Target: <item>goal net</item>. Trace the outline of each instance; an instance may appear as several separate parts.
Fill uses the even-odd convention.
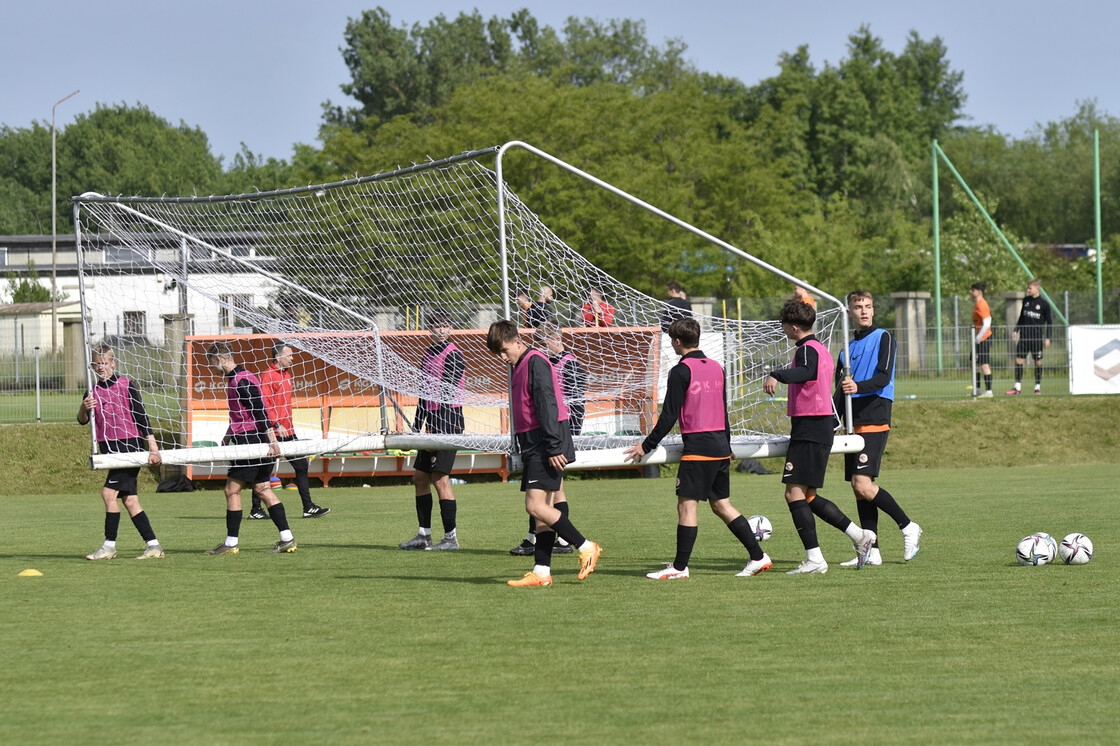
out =
[[[545,352],[545,336],[557,337],[582,370],[567,394],[582,418],[576,466],[621,464],[621,449],[645,437],[656,419],[669,368],[677,362],[663,328],[666,304],[612,278],[571,248],[501,180],[500,149],[492,148],[368,177],[272,192],[214,197],[116,197],[88,194],[73,198],[87,351],[103,343],[113,349],[118,374],[136,382],[168,463],[210,464],[265,455],[267,445],[221,445],[229,420],[224,372],[209,365],[206,353],[215,342],[228,344],[235,362],[258,377],[273,365],[276,346],[290,346],[295,441],[281,444],[284,456],[452,448],[513,454],[509,414],[508,367],[485,348],[486,329],[499,317],[517,320],[526,339]],[[787,366],[792,350],[775,319],[741,320],[698,314],[703,352],[724,364],[736,456],[782,454],[788,428],[784,400],[771,399],[761,391],[768,369]],[[424,353],[433,345],[432,322],[440,319],[461,356],[463,375],[450,381],[434,377]],[[461,407],[462,433],[431,434],[415,427],[428,408]],[[839,304],[819,309],[817,335],[835,350],[841,342]],[[140,462],[142,454],[95,454],[91,461],[97,469]],[[653,461],[679,457],[679,437],[667,439]]]

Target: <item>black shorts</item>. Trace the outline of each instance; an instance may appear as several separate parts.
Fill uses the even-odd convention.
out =
[[[676,483],[676,496],[701,501],[728,499],[730,495],[729,476],[730,459],[718,460],[681,460]]]
[[[451,474],[457,455],[457,450],[418,450],[413,465],[413,470],[429,474],[436,473]]]
[[[257,460],[250,461],[231,461],[227,475],[229,479],[252,485],[269,482],[273,471],[275,462],[271,460],[263,463]]]
[[[787,458],[781,482],[788,484],[798,484],[816,488],[823,487],[824,479],[827,468],[831,448],[830,444],[797,440],[789,443],[787,451]]]
[[[122,499],[132,495],[137,495],[137,480],[140,468],[132,468],[112,469],[108,471],[104,487],[118,491],[118,497]]]
[[[990,335],[988,338],[976,344],[976,364],[978,368],[983,365],[990,365],[990,355],[992,339]]]
[[[563,480],[564,472],[553,468],[551,464],[537,456],[524,462],[521,484],[521,491],[525,492],[531,489],[538,489],[548,491],[555,491],[561,489]]]
[[[845,480],[850,482],[854,474],[871,477],[873,479],[878,476],[880,469],[882,456],[885,451],[889,431],[862,433],[861,436],[864,441],[864,449],[857,453],[851,453],[845,454]]]
[[[1021,335],[1016,348],[1016,357],[1020,359],[1026,359],[1029,355],[1036,361],[1041,361],[1043,358],[1044,343],[1042,339],[1030,338],[1026,338]]]
[[[230,460],[230,467],[227,473],[227,478],[248,484],[268,483],[275,467],[275,457],[266,456],[262,459],[257,458],[253,459]],[[269,444],[268,432],[255,432],[237,433],[230,438],[229,445]]]

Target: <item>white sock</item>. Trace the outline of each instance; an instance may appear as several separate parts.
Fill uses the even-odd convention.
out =
[[[819,546],[807,550],[807,559],[813,562],[824,562],[823,554]]]
[[[558,536],[556,540],[556,545],[559,546],[566,546],[569,544],[563,538]]]
[[[239,538],[235,536],[227,536],[224,542],[226,546],[238,546]]]
[[[159,546],[159,542],[157,538],[147,542],[147,545],[150,547]]]
[[[104,542],[104,546],[111,549],[115,549],[116,545],[116,541],[115,540],[109,541],[111,540],[105,540]]]
[[[291,530],[283,530],[279,532],[279,537],[281,541],[285,542],[293,540],[293,535]]]
[[[425,528],[421,527],[417,530],[420,536],[429,537],[431,536],[431,528]]]
[[[871,561],[881,562],[881,556],[879,548],[873,547],[870,551],[868,556],[868,560]]]
[[[533,569],[533,573],[542,578],[546,578],[551,576],[551,570],[550,566],[535,565]]]
[[[533,533],[528,533],[524,541],[535,545],[536,535]]]
[[[863,535],[863,530],[853,522],[850,522],[848,526],[845,530],[846,535],[855,542],[861,540]]]
[[[444,539],[456,539],[456,529],[452,529],[451,531],[445,532]]]
[[[593,547],[594,543],[589,540],[585,539],[578,549],[581,553],[585,551],[589,550]]]
[[[1014,385],[1014,389],[1017,391],[1021,391],[1021,382],[1017,381],[1016,381]]]

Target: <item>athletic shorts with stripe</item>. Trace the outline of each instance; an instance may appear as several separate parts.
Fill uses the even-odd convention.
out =
[[[729,475],[730,459],[719,459],[717,460],[682,460],[679,465],[676,486],[676,496],[701,501],[726,499],[730,496]]]

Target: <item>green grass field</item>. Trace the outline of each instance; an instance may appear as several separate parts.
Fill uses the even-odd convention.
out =
[[[689,581],[657,583],[642,576],[672,558],[675,516],[672,480],[574,480],[570,486],[573,521],[606,548],[598,570],[583,584],[575,580],[575,556],[557,556],[553,588],[512,590],[503,583],[527,570],[530,562],[506,553],[524,534],[525,518],[517,486],[491,483],[458,487],[461,552],[402,552],[395,544],[416,532],[410,487],[317,490],[315,494],[334,511],[324,519],[292,521],[301,549],[283,557],[263,553],[276,539],[272,524],[245,522],[240,556],[208,557],[201,553],[224,536],[223,501],[218,492],[141,496],[169,556],[163,561],[135,562],[143,544],[126,518],[122,523],[117,561],[90,563],[81,559],[101,541],[102,506],[95,494],[5,497],[5,550],[0,554],[3,738],[6,743],[518,743],[544,739],[565,743],[1102,743],[1115,741],[1120,674],[1116,661],[1118,535],[1112,508],[1120,465],[888,471],[884,483],[925,529],[922,551],[912,563],[901,562],[901,535],[893,525],[882,524],[884,566],[857,572],[837,566],[852,553],[841,533],[817,523],[831,569],[827,576],[785,576],[803,558],[775,476],[735,476],[732,500],[744,513],[766,513],[774,523],[773,570],[753,579],[734,578],[746,554],[713,514],[704,514]],[[1019,567],[1013,556],[1018,538],[1041,529],[1059,538],[1075,529],[1093,538],[1098,553],[1088,566]],[[824,492],[854,516],[851,496],[834,471]],[[43,577],[17,577],[27,567],[41,570]]]

